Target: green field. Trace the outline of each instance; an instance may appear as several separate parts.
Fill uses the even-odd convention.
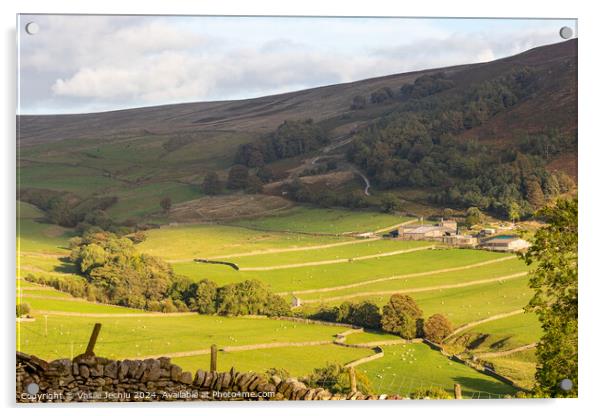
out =
[[[93,324],[99,321],[103,326],[96,347],[96,354],[112,358],[132,358],[208,349],[212,343],[219,347],[262,344],[281,342],[331,341],[342,328],[267,319],[218,317],[198,315],[178,315],[153,317],[141,313],[127,317],[89,317],[48,315],[47,320],[38,315],[34,322],[19,323],[18,330],[20,343],[18,348],[46,359],[74,356],[84,350]],[[476,391],[487,392],[495,395],[510,393],[514,389],[460,364],[454,363],[422,344],[385,347],[385,357],[357,367],[368,375],[376,391],[394,394],[407,394],[421,384],[440,385],[450,390],[455,382],[463,383],[465,395],[474,395]],[[307,375],[314,368],[333,363],[343,364],[373,354],[369,349],[347,348],[329,344],[316,346],[264,348],[233,352],[219,352],[217,368],[223,371],[233,367],[240,371],[263,372],[271,368],[284,369],[297,376]],[[190,371],[200,368],[207,368],[208,354],[199,354],[190,356],[173,358],[173,362]],[[373,333],[361,333],[348,335],[348,343],[366,342],[395,339],[393,335]],[[112,313],[111,306],[97,305],[105,308],[102,313]],[[408,361],[402,359],[405,351]],[[412,375],[405,378],[401,374]]]
[[[263,267],[267,265],[272,266],[334,260],[351,260],[357,257],[379,255],[405,250],[410,250],[422,247],[431,247],[432,243],[421,241],[368,240],[354,240],[352,244],[338,246],[313,250],[287,252],[279,253],[237,257],[235,256],[227,257],[227,260],[235,263],[241,267]]]
[[[446,268],[459,267],[497,259],[508,255],[484,251],[453,249],[450,250],[425,250],[400,254],[393,256],[357,261],[350,261],[343,263],[284,269],[253,271],[236,271],[227,266],[189,262],[172,264],[177,273],[188,276],[194,279],[207,278],[215,281],[219,284],[224,284],[241,281],[247,279],[258,279],[271,286],[275,292],[286,292],[333,287],[348,284],[369,281],[380,278],[415,273],[432,271]]]
[[[399,292],[426,289],[412,294],[427,316],[442,312],[457,326],[524,307],[531,296],[526,275],[502,282],[482,283],[477,281],[497,278],[528,271],[523,262],[515,258],[483,265],[479,263],[506,258],[510,255],[476,250],[442,249],[395,253],[428,246],[433,243],[390,240],[362,240],[347,236],[303,234],[317,232],[332,221],[336,225],[328,228],[328,233],[371,230],[402,222],[404,218],[375,213],[297,208],[285,215],[245,221],[267,231],[229,225],[172,225],[146,231],[147,239],[136,247],[139,251],[159,256],[170,262],[175,272],[196,279],[209,278],[220,285],[250,279],[260,279],[277,292],[310,291],[299,295],[303,301],[315,301],[302,306],[304,311],[316,310],[323,302],[334,305],[341,304],[340,296],[352,301],[371,300],[382,306],[391,297],[374,292]],[[131,358],[186,353],[172,360],[188,371],[207,367],[207,350],[213,343],[219,347],[253,345],[250,350],[219,353],[219,368],[263,372],[271,368],[282,368],[297,376],[308,375],[314,368],[333,363],[343,364],[374,353],[369,349],[347,348],[332,344],[267,348],[254,345],[281,342],[333,341],[344,328],[267,319],[189,315],[148,315],[143,311],[76,300],[69,295],[20,280],[19,300],[30,304],[35,321],[18,323],[19,349],[46,359],[66,357],[83,352],[94,322],[104,325],[96,349],[96,354],[113,358]],[[463,365],[453,362],[423,345],[385,346],[385,357],[360,366],[358,370],[366,372],[377,391],[404,395],[421,386],[438,385],[450,390],[456,382],[462,383],[466,397],[490,394],[496,397],[515,391],[508,386]],[[44,223],[43,212],[28,204],[20,204],[21,222],[19,269],[22,276],[30,274],[67,279],[79,278],[73,265],[65,261],[70,230]],[[532,315],[521,315],[481,324],[465,331],[470,336],[489,334],[474,352],[487,352],[507,349],[533,342],[541,335]],[[162,192],[181,192],[181,198],[197,197],[196,190],[184,184],[165,183],[140,186],[140,194],[129,195],[128,187],[121,187],[120,202],[112,208],[114,216],[145,215],[157,211],[155,206],[145,206],[144,200]],[[521,355],[491,359],[507,376],[515,376],[526,386],[533,381],[532,361]],[[348,334],[347,344],[395,340],[397,336],[375,332]],[[226,266],[196,263],[193,258],[216,258],[237,263],[243,270],[238,271]],[[472,284],[466,287],[440,289],[436,287],[457,284]],[[298,266],[305,263],[330,261],[337,263]],[[362,260],[357,257],[387,254],[395,254]],[[336,287],[360,283],[350,289]],[[391,276],[393,280],[372,282]],[[39,311],[48,311],[46,319]],[[324,288],[333,288],[324,292],[316,291]]]
[[[235,352],[218,352],[218,371],[227,371],[233,367],[239,371],[251,371],[263,373],[270,369],[286,369],[291,376],[302,376],[310,374],[314,368],[324,367],[330,364],[336,363],[341,365],[374,354],[370,349],[349,348],[332,345],[327,345],[296,347],[274,348]],[[198,356],[175,358],[171,361],[189,371],[193,371],[199,368],[207,368],[209,360],[209,355],[198,355]]]
[[[491,358],[487,358],[484,360],[493,365],[495,371],[515,381],[520,387],[528,389],[533,388],[536,369],[536,362],[535,349],[524,351],[501,357]]]
[[[252,140],[257,134],[242,132],[189,132],[167,135],[134,133],[124,136],[105,138],[103,140],[69,139],[21,147],[19,156],[22,162],[19,168],[20,183],[22,187],[31,187],[73,191],[83,196],[96,192],[128,194],[134,196],[139,192],[135,185],[163,184],[188,182],[193,178],[210,170],[220,170],[228,167],[232,164],[233,156],[238,145]],[[180,142],[170,146],[174,139]]]
[[[286,214],[266,217],[258,219],[237,221],[232,224],[256,229],[329,234],[336,234],[356,232],[371,232],[414,219],[412,218],[372,212],[362,212],[340,209],[325,209],[301,207],[289,210]]]
[[[508,350],[536,342],[541,338],[542,334],[541,326],[537,316],[531,313],[526,313],[508,317],[485,323],[470,328],[454,337],[456,340],[460,337],[468,335],[472,341],[479,336],[485,335],[487,337],[482,341],[476,341],[470,352],[491,352]]]
[[[17,202],[17,210],[22,215],[18,222],[17,243],[18,249],[22,252],[29,252],[59,254],[65,254],[69,252],[66,249],[69,238],[74,235],[72,231],[56,225],[43,222],[43,212],[29,204],[21,202]]]
[[[303,294],[301,296],[303,300],[324,301],[336,297],[346,297],[350,300],[354,300],[354,296],[367,293],[369,297],[371,292],[386,292],[397,291],[402,292],[410,290],[448,285],[460,284],[510,276],[520,273],[526,272],[528,269],[523,262],[517,259],[510,259],[510,260],[479,266],[472,268],[463,270],[440,273],[436,273],[384,281],[364,285],[355,287],[324,292],[318,292]],[[411,296],[418,296],[417,293]]]
[[[20,186],[24,188],[41,188],[55,190],[75,192],[82,196],[88,196],[95,192],[112,187],[120,186],[120,182],[106,175],[102,169],[95,169],[85,165],[80,166],[69,163],[52,163],[48,164],[34,164],[25,168],[21,168],[19,178]]]
[[[509,312],[523,308],[531,298],[532,293],[528,286],[528,277],[524,277],[507,281],[476,285],[462,288],[436,290],[411,294],[427,317],[436,313],[441,313],[448,317],[455,327],[471,322],[483,319],[497,314]],[[355,302],[360,302],[366,300],[372,301],[381,306],[388,302],[390,295],[375,295],[371,296],[362,296],[351,299]],[[307,304],[307,310],[316,310],[321,304]],[[339,305],[342,301],[331,301],[324,305]]]
[[[114,192],[114,196],[118,197],[118,202],[107,210],[109,214],[118,220],[123,220],[142,216],[157,212],[161,213],[160,202],[162,198],[167,197],[171,198],[173,204],[197,198],[201,195],[199,186],[170,182],[161,182],[141,186],[135,185]]]
[[[143,313],[125,317],[97,317],[48,315],[48,336],[45,331],[46,322],[44,317],[35,314],[35,306],[33,314],[37,319],[33,322],[27,322],[19,324],[21,347],[23,351],[48,359],[52,359],[70,356],[71,342],[75,345],[75,352],[84,350],[95,322],[102,323],[102,328],[95,351],[97,355],[112,358],[131,358],[207,349],[214,343],[219,347],[261,344],[279,342],[332,341],[341,328],[331,326],[308,324],[279,320],[238,317],[224,317],[193,314],[181,315],[147,316]],[[107,309],[102,313],[110,313],[111,309]]]
[[[365,331],[361,332],[357,332],[350,334],[346,336],[346,344],[359,344],[372,342],[383,341],[397,340],[400,338],[398,336],[391,334],[378,332]]]
[[[462,364],[452,361],[423,344],[403,344],[383,348],[385,353],[383,358],[356,367],[365,372],[371,380],[376,391],[389,394],[398,394],[407,396],[417,388],[441,387],[453,394],[454,384],[461,383],[464,397],[470,397],[497,398],[504,395],[515,393],[515,389],[488,376],[482,374]]]
[[[23,288],[21,285],[21,297],[28,296],[44,296],[51,297],[68,298],[74,298],[68,293],[55,290],[50,290],[44,286],[40,286],[40,288],[31,290],[29,288],[34,286],[27,287],[26,291]],[[19,291],[17,288],[17,296],[19,296]]]
[[[143,313],[140,310],[112,305],[101,304],[88,302],[75,298],[59,296],[55,297],[46,295],[42,298],[28,296],[28,292],[25,292],[20,298],[20,302],[28,303],[32,309],[34,316],[39,316],[38,311],[65,312],[76,313],[106,313],[110,314],[129,313]]]
[[[350,240],[327,236],[317,236],[272,232],[264,232],[229,226],[209,225],[184,225],[180,226],[170,226],[147,231],[148,239],[137,246],[140,251],[160,256],[168,260],[191,260],[195,258],[207,258],[219,256],[228,256],[243,253],[335,243]]]

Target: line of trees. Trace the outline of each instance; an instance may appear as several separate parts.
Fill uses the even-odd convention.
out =
[[[138,253],[131,238],[123,237],[104,231],[95,231],[70,239],[71,250],[70,259],[74,264],[81,278],[64,279],[28,276],[29,280],[49,285],[78,297],[84,297],[89,300],[154,311],[172,312],[193,310],[203,314],[240,315],[258,314],[271,316],[290,315],[290,306],[285,299],[271,292],[265,284],[257,280],[248,280],[219,287],[212,281],[205,279],[194,281],[187,277],[176,275],[169,264],[157,257]]]
[[[75,227],[81,224],[112,226],[117,226],[106,214],[106,210],[118,202],[118,198],[113,196],[82,198],[70,192],[33,188],[25,188],[19,190],[17,197],[20,200],[34,205],[45,212],[47,219],[52,223],[66,227]]]
[[[412,99],[420,99],[453,88],[455,85],[454,81],[448,78],[444,72],[439,72],[431,75],[423,75],[415,79],[414,83],[405,84],[400,87],[398,94],[390,87],[382,87],[374,91],[370,95],[370,103],[376,105],[390,103],[396,101],[406,101]],[[350,110],[360,110],[365,109],[368,105],[368,100],[362,95],[357,95],[352,98]]]
[[[273,132],[252,143],[244,144],[239,147],[235,157],[235,163],[243,165],[251,168],[260,167],[267,163],[286,158],[297,156],[317,149],[327,144],[329,139],[323,128],[314,123],[312,119],[304,120],[288,120],[283,123]]]
[[[425,321],[422,310],[411,296],[400,294],[393,294],[386,305],[381,309],[374,303],[370,301],[363,301],[359,303],[345,302],[338,306],[323,306],[315,313],[309,316],[314,319],[351,324],[370,329],[380,330],[397,335],[405,339],[413,339],[419,337],[423,337],[437,343],[441,343],[454,330],[451,323],[443,314],[434,314]]]

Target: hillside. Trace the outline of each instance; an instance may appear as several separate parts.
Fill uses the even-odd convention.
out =
[[[474,89],[497,82],[512,72],[527,69],[533,78],[530,90],[522,94],[516,91],[511,105],[496,109],[469,126],[436,133],[450,135],[461,141],[476,141],[493,149],[514,149],[520,147],[525,135],[547,134],[552,131],[563,137],[577,137],[577,93],[576,89],[577,39],[541,47],[510,57],[490,62],[406,73],[246,100],[189,103],[88,114],[18,116],[19,170],[21,187],[72,193],[69,201],[99,196],[114,196],[119,201],[106,212],[120,219],[157,214],[160,196],[169,196],[175,204],[190,201],[183,216],[190,220],[189,211],[202,210],[206,202],[220,206],[219,197],[204,198],[199,189],[205,175],[214,171],[225,182],[230,166],[241,161],[240,146],[251,142],[265,147],[266,136],[277,134],[284,121],[311,119],[327,138],[307,146],[303,139],[296,150],[274,155],[265,161],[273,177],[264,182],[263,192],[279,198],[294,179],[298,179],[312,192],[321,192],[326,187],[335,197],[355,192],[370,196],[386,189],[399,189],[404,200],[412,200],[425,207],[434,203],[427,196],[431,189],[440,190],[443,186],[436,183],[408,186],[401,182],[384,185],[381,177],[356,158],[349,159],[349,150],[366,138],[367,131],[377,129],[400,114],[414,114],[418,117],[439,118],[437,111],[450,111],[463,103]],[[544,163],[549,172],[562,171],[576,179],[576,144],[546,156]],[[426,76],[437,78],[442,73],[450,87],[405,99],[399,93],[401,86],[409,86]],[[357,96],[364,100],[364,104],[351,108]],[[269,209],[284,205],[270,200]],[[245,161],[253,175],[257,167]],[[284,140],[291,143],[291,137],[284,135]],[[270,139],[275,147],[282,145]]]
[[[250,130],[264,132],[272,130],[285,119],[312,118],[319,121],[339,116],[348,111],[353,95],[367,95],[382,87],[398,88],[405,83],[413,82],[418,76],[442,71],[442,68],[400,74],[252,99],[227,101],[190,103],[141,108],[90,114],[34,116],[25,115],[18,118],[21,144],[31,141],[53,140],[69,138],[89,138],[106,137],[130,131],[147,131],[153,133],[160,133],[184,130]],[[577,53],[577,40],[570,40],[565,42],[541,47],[510,57],[486,63],[443,68],[457,83],[457,88],[466,88],[469,84],[491,78],[514,66],[526,65],[535,67],[550,68],[572,62],[572,69],[564,73],[550,92],[564,98],[558,107],[549,108],[554,112],[547,121],[551,121],[562,115],[561,128],[576,129],[573,118],[576,114],[576,86],[566,82],[575,76]],[[531,129],[545,126],[532,124]],[[545,95],[541,99],[545,103]]]

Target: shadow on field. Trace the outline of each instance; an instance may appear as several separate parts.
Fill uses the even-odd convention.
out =
[[[484,393],[489,393],[497,395],[510,394],[515,393],[516,389],[509,385],[505,384],[500,381],[490,380],[479,378],[465,377],[459,376],[452,379],[457,383],[461,385],[465,396],[470,395],[474,392],[480,392],[482,396]]]
[[[75,274],[77,273],[77,269],[75,264],[71,262],[70,261],[68,257],[62,257],[58,260],[62,262],[61,263],[60,265],[54,267],[54,271],[62,273]]]

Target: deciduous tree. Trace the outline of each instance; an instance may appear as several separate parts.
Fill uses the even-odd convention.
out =
[[[203,193],[210,195],[216,195],[222,192],[223,189],[223,185],[218,176],[216,172],[209,172],[205,177],[203,181],[202,188]]]
[[[436,343],[441,343],[446,337],[452,333],[453,329],[451,322],[444,316],[440,314],[434,314],[427,319],[424,325],[424,335],[427,339],[432,341]]]
[[[164,212],[169,212],[172,206],[172,201],[170,197],[165,197],[161,199],[160,204],[160,205]]]
[[[422,320],[422,310],[410,296],[399,294],[394,294],[383,308],[381,324],[383,330],[389,332],[397,334],[407,339],[414,338],[420,334],[420,323]]]
[[[578,206],[577,199],[572,200],[558,200],[555,206],[543,208],[538,214],[546,219],[547,225],[536,232],[533,244],[524,256],[526,264],[536,264],[536,268],[530,272],[529,286],[536,291],[526,310],[536,312],[543,327],[543,336],[537,347],[536,392],[544,396],[553,397],[576,397],[578,378],[578,226]],[[560,388],[560,382],[565,379],[572,381],[574,387],[568,392]]]
[[[245,166],[241,165],[234,165],[229,172],[227,183],[227,188],[235,190],[240,189],[244,189],[247,185],[248,177],[249,179],[249,174],[248,170]]]

